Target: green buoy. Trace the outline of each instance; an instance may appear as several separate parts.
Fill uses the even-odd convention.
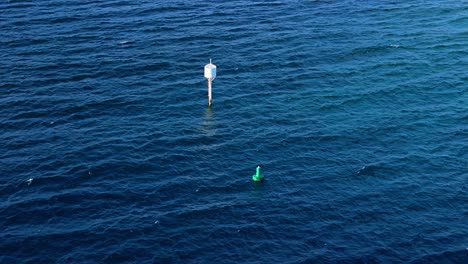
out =
[[[257,166],[256,171],[256,175],[255,173],[252,177],[252,180],[256,182],[262,181],[264,178],[262,174],[261,173],[261,167],[259,166]]]

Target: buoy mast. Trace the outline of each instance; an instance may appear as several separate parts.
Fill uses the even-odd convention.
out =
[[[208,82],[208,106],[211,107],[212,105],[212,82],[216,77],[216,65],[212,64],[212,61],[210,57],[210,63],[204,66],[204,75]]]

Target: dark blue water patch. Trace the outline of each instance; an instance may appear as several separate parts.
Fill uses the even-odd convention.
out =
[[[396,2],[324,1],[308,2],[264,1],[200,2],[174,1],[165,3],[112,1],[70,3],[58,0],[49,2],[7,1],[0,4],[4,18],[0,23],[4,35],[0,43],[1,106],[0,163],[1,263],[57,263],[72,262],[107,263],[196,263],[217,262],[356,263],[363,262],[466,263],[467,169],[467,101],[464,18],[468,7],[461,2]],[[218,68],[218,76],[213,83],[213,108],[207,109],[206,81],[203,77],[203,67],[211,57]],[[257,184],[250,180],[258,165],[262,166],[266,181]]]
[[[462,250],[450,252],[444,252],[440,254],[435,254],[416,260],[415,260],[410,263],[461,263],[467,260],[468,258],[468,253],[466,249],[464,251],[462,248]]]

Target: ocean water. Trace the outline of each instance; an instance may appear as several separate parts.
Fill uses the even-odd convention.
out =
[[[1,1],[0,11],[0,263],[468,263],[468,3],[464,1],[284,1],[185,1],[59,0],[37,1]],[[213,108],[208,109],[203,67],[211,57],[218,68],[218,76],[213,83]],[[261,165],[266,181],[256,184],[250,179],[257,165]]]

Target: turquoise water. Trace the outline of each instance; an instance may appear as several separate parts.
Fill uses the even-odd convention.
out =
[[[0,263],[419,263],[466,263],[468,259],[468,162],[468,76],[468,5],[462,1],[240,1],[214,1],[79,1],[4,1],[0,3],[0,90]],[[208,110],[203,66],[212,58],[219,71],[213,83],[213,107]],[[262,166],[266,181],[258,184],[250,181],[257,165]]]

